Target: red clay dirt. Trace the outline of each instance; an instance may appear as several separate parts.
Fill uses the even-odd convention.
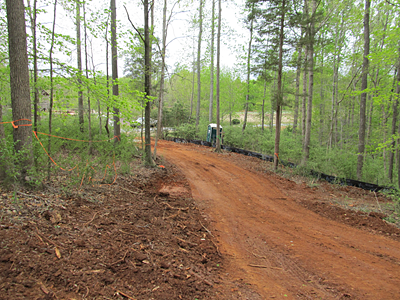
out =
[[[0,189],[0,299],[110,299],[117,300],[234,299],[400,299],[400,229],[382,220],[388,200],[383,196],[355,188],[334,186],[323,182],[308,183],[300,177],[292,176],[290,180],[268,170],[271,164],[254,158],[227,152],[216,154],[212,148],[164,141],[159,141],[160,162],[165,168],[144,168],[140,159],[132,160],[129,174],[119,174],[115,183],[110,186],[77,185],[65,178],[76,174],[60,172],[39,191]]]
[[[397,228],[389,224],[379,226],[374,229],[374,219],[381,223],[385,223],[376,213],[368,214],[356,213],[336,207],[332,210],[327,196],[334,198],[344,191],[329,192],[325,195],[316,193],[313,189],[297,185],[292,181],[259,171],[262,161],[232,153],[217,154],[210,148],[188,144],[180,144],[162,141],[159,145],[159,153],[168,161],[176,165],[183,173],[189,182],[194,200],[211,223],[209,230],[215,235],[220,253],[227,258],[225,265],[226,279],[241,280],[256,292],[243,297],[251,299],[400,299],[400,253],[399,232]],[[324,196],[325,201],[318,201],[318,196]],[[321,216],[313,211],[326,215]],[[352,221],[351,226],[345,224]]]
[[[132,175],[119,175],[114,185],[70,187],[61,193],[60,178],[54,178],[56,189],[49,182],[45,190],[14,192],[0,189],[0,300],[27,299],[70,299],[119,299],[218,299],[220,292],[214,286],[219,284],[221,259],[215,245],[206,229],[208,225],[203,218],[191,197],[187,182],[179,171],[172,165],[165,163],[166,168],[143,168],[140,160],[132,163]]]

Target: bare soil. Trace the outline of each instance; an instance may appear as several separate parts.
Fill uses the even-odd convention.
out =
[[[135,167],[131,175],[119,176],[113,186],[89,186],[67,190],[62,193],[49,183],[44,191],[20,191],[16,194],[0,189],[0,299],[298,299],[400,299],[400,229],[384,221],[384,208],[390,201],[383,196],[355,188],[333,186],[322,182],[310,183],[300,177],[289,179],[269,171],[271,164],[233,153],[216,154],[211,148],[194,145],[160,141],[158,150],[165,168],[150,169]],[[131,166],[140,166],[140,162],[136,161]]]
[[[304,182],[296,182],[266,171],[269,164],[256,159],[233,153],[216,154],[210,149],[195,145],[163,143],[162,153],[167,160],[177,165],[189,181],[193,197],[201,210],[211,223],[210,229],[214,232],[219,250],[224,258],[226,281],[242,280],[258,294],[252,294],[246,299],[296,299],[400,299],[400,256],[399,229],[383,220],[384,214],[377,212],[363,212],[345,209],[339,205],[351,201],[351,208],[368,208],[372,210],[377,206],[382,207],[388,200],[378,195],[355,188],[334,186],[323,183],[311,188]]]

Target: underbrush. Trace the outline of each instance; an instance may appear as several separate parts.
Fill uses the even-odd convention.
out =
[[[90,144],[86,120],[84,132],[80,132],[78,116],[55,116],[53,123],[52,135],[50,137],[45,118],[39,125],[37,138],[34,134],[32,140],[34,159],[34,166],[28,177],[28,183],[33,187],[38,187],[47,180],[61,177],[66,180],[66,186],[75,186],[81,184],[112,183],[117,169],[119,173],[130,174],[130,162],[132,158],[140,154],[133,136],[122,133],[120,142],[115,143],[115,138],[108,136],[104,127],[100,134],[99,125],[95,117],[92,126],[92,136]],[[0,145],[0,157],[4,171],[2,181],[5,186],[13,186],[17,181],[19,165],[26,154],[24,151],[14,155],[14,143],[12,139],[12,126],[5,126],[6,136],[6,142]],[[110,130],[111,134],[113,130],[111,126]]]
[[[400,226],[400,191],[396,189],[397,190],[391,190],[383,193],[388,197],[388,198],[392,200],[392,202],[386,203],[383,208],[387,212],[387,216],[386,221],[392,223],[396,224],[399,228]]]
[[[320,144],[316,137],[312,137],[310,144],[310,153],[306,168],[298,166],[294,172],[308,177],[312,170],[341,178],[356,179],[357,161],[357,148],[353,145],[345,145],[333,147],[329,147]],[[242,126],[230,126],[227,124],[222,124],[224,133],[224,144],[228,146],[249,150],[272,156],[275,154],[275,131],[265,128],[264,131],[260,128],[249,124],[242,133]],[[281,131],[279,153],[279,159],[283,162],[289,162],[300,165],[303,154],[301,135],[294,135],[290,126]],[[363,174],[362,181],[384,186],[391,186],[392,184],[388,179],[385,169],[383,167],[383,158],[376,156],[367,154],[364,159]],[[188,139],[196,139],[205,140],[208,121],[201,121],[196,132],[195,124],[184,124],[177,127],[173,136]],[[398,178],[393,178],[395,183]]]

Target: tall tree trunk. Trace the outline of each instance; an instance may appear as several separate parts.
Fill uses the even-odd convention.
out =
[[[400,100],[400,44],[399,42],[398,49],[398,57],[397,76],[397,80],[396,85],[397,83],[396,94],[396,103],[398,104]],[[397,139],[397,160],[398,168],[397,172],[398,178],[398,187],[400,187],[400,152],[399,148],[400,144],[400,139]],[[400,133],[400,123],[399,121],[398,129],[398,133]]]
[[[39,99],[38,78],[38,74],[37,39],[36,33],[37,25],[37,0],[33,0],[33,7],[31,10],[30,16],[32,36],[33,58],[33,65],[34,71],[33,69],[34,101],[34,120],[33,125],[34,131],[38,132],[38,111]],[[30,2],[29,0],[28,1],[28,6],[31,7]]]
[[[244,131],[247,125],[248,112],[249,102],[248,103],[249,99],[249,95],[250,94],[246,93],[246,100],[245,107],[244,118],[242,128],[242,133],[244,133]],[[248,88],[250,87],[248,86],[247,86]]]
[[[323,137],[324,133],[324,116],[325,110],[324,91],[324,81],[323,77],[324,73],[323,74],[324,68],[324,52],[322,48],[321,59],[321,71],[320,96],[321,102],[319,107],[320,117],[320,121],[319,138],[320,146],[322,146]]]
[[[117,41],[117,33],[116,29],[117,25],[116,20],[116,0],[111,0],[111,38],[112,72],[113,88],[113,92],[114,100],[113,98],[114,128],[114,133],[115,143],[119,143],[121,138],[120,127],[119,108],[116,107],[115,102],[119,95],[118,74],[118,64]]]
[[[192,77],[192,88],[191,92],[190,107],[190,113],[189,120],[191,120],[193,115],[194,102],[195,80],[195,65],[196,67],[195,56],[193,60]]]
[[[372,93],[371,106],[369,122],[368,129],[366,145],[369,143],[372,132],[372,122],[374,103],[374,98],[379,97],[379,90],[377,89],[379,85],[379,80],[380,66],[377,66],[375,73],[375,77],[371,77],[374,87],[374,92]],[[386,112],[390,110],[390,103],[392,100],[392,95],[388,102],[387,110],[385,110],[385,104],[383,103],[381,104],[382,116],[382,120],[381,124],[383,135],[383,144],[386,144],[387,140],[387,127],[388,113]],[[387,14],[383,24],[383,32],[381,40],[378,51],[382,52],[385,43],[386,33],[389,18],[389,14]],[[387,170],[387,149],[388,148],[384,147],[383,152],[383,160],[384,174]],[[378,15],[378,19],[380,19],[381,11],[379,11]]]
[[[338,142],[338,137],[339,133],[338,126],[338,119],[337,117],[339,109],[338,97],[339,95],[339,79],[338,81],[339,68],[341,61],[341,51],[342,47],[340,44],[337,58],[337,67],[335,84],[334,89],[336,90],[335,97],[335,103],[336,111],[337,111],[335,115],[334,122],[335,128],[334,133],[335,131],[334,138],[334,143],[337,144]]]
[[[4,126],[5,125],[1,124],[3,121],[3,114],[2,107],[3,107],[1,103],[1,96],[0,98],[0,143],[5,143],[5,135]]]
[[[3,121],[3,114],[1,100],[1,96],[0,98],[0,154],[1,152],[1,148],[6,145],[4,126],[5,125],[1,124]],[[4,161],[0,161],[0,180],[2,180],[5,178],[6,174],[6,166],[3,164],[5,163]]]
[[[50,95],[49,116],[49,135],[53,134],[52,133],[52,115],[53,111],[54,95],[53,73],[53,54],[54,42],[55,32],[56,16],[57,0],[55,0],[54,7],[54,11],[53,22],[52,31],[51,44],[49,57],[50,61]],[[48,151],[47,151],[49,156],[48,163],[48,179],[50,182],[51,172],[51,162],[52,164],[51,157],[50,159],[52,153],[51,148],[51,136],[49,136],[48,141]]]
[[[271,96],[271,103],[270,120],[269,125],[271,133],[273,132],[273,126],[274,112],[276,108],[276,103],[275,96]],[[277,95],[276,86],[276,81],[277,71],[275,71],[274,78],[273,88],[273,92],[272,95]]]
[[[334,144],[334,134],[335,114],[335,101],[336,87],[335,82],[336,82],[338,67],[337,69],[337,64],[336,55],[334,55],[333,62],[333,73],[332,92],[331,119],[330,127],[329,140],[328,144],[330,148],[332,148]]]
[[[162,41],[161,60],[162,58],[161,65],[161,71],[160,86],[159,101],[158,110],[157,133],[155,138],[154,155],[153,154],[155,160],[156,159],[157,149],[157,143],[160,137],[161,139],[163,126],[162,125],[162,117],[164,97],[164,89],[165,67],[165,59],[166,49],[167,27],[167,22],[166,18],[167,8],[167,0],[164,0],[163,15],[163,26]]]
[[[396,92],[397,102],[395,103],[399,103],[400,99],[400,45],[398,49],[399,59],[397,71],[397,85]],[[398,165],[398,187],[400,187],[400,150],[398,150],[398,157],[397,161]],[[398,149],[399,149],[400,141],[400,139],[397,140]],[[399,123],[399,127],[398,132],[400,132],[400,121]]]
[[[339,83],[338,76],[339,71],[337,70],[336,73],[336,77],[334,89],[336,90],[335,97],[335,105],[336,111],[339,111],[338,96],[339,93],[338,84]],[[334,138],[334,143],[337,144],[338,142],[338,133],[339,135],[338,126],[338,121],[337,114],[338,116],[337,112],[335,115],[334,122],[335,128],[334,133],[335,131]],[[340,51],[337,58],[337,68],[338,70],[339,68],[341,58],[340,57]]]
[[[389,156],[388,167],[388,175],[390,182],[393,182],[393,177],[394,157],[395,141],[394,138],[390,146]],[[394,136],[396,132],[396,126],[398,115],[398,107],[399,99],[398,95],[396,95],[392,105],[393,116],[392,119],[391,136]],[[400,62],[399,60],[398,65],[396,71],[397,74],[395,74],[394,83],[396,82],[396,76],[398,80],[399,85],[400,83]],[[396,89],[400,89],[398,85]],[[400,48],[399,50],[399,55],[400,53]]]
[[[150,166],[154,165],[151,154],[151,148],[150,125],[151,101],[150,102],[151,90],[151,76],[150,72],[151,68],[150,53],[150,43],[149,20],[149,0],[144,0],[144,22],[145,20],[144,29],[144,34],[145,56],[145,103],[146,101],[145,108],[145,164]]]
[[[299,40],[298,49],[298,56],[296,70],[296,90],[295,94],[294,111],[293,131],[293,134],[295,134],[297,130],[298,123],[299,107],[299,103],[300,83],[301,68],[302,52],[302,46],[300,41]]]
[[[263,94],[262,111],[262,132],[264,132],[265,118],[265,108],[266,92],[267,84],[267,80],[268,79],[264,78],[264,85]],[[266,77],[266,70],[264,70],[265,74]]]
[[[381,125],[383,133],[383,144],[386,144],[387,140],[387,129],[388,111],[385,110],[385,106],[383,103],[381,106],[382,116],[382,120]],[[387,168],[387,150],[385,147],[383,150],[383,157],[384,171],[386,174]],[[388,105],[388,110],[390,109],[390,105]],[[369,131],[369,138],[371,133]],[[390,104],[390,99],[389,102]]]
[[[341,46],[339,46],[338,54],[337,55],[336,60],[336,64],[334,70],[334,76],[332,88],[333,89],[332,102],[332,107],[334,111],[333,110],[331,129],[332,129],[331,134],[332,141],[330,146],[338,144],[338,137],[339,133],[338,126],[338,117],[337,119],[339,108],[338,99],[339,91],[338,87],[339,79],[338,81],[339,68],[341,59],[340,54],[341,50]]]
[[[106,45],[106,78],[107,98],[107,102],[105,127],[107,134],[108,137],[110,137],[110,132],[108,127],[109,123],[109,110],[110,112],[109,105],[109,97],[110,93],[109,84],[109,49],[108,30],[108,22],[107,20],[105,37]]]
[[[370,9],[371,0],[366,0],[365,3],[364,26],[364,48],[363,69],[363,73],[362,77],[361,88],[362,92],[360,102],[360,112],[359,135],[358,151],[357,168],[357,179],[360,180],[362,179],[362,172],[364,159],[365,143],[366,117],[366,104],[367,94],[365,91],[368,86],[368,73],[369,61],[368,59],[370,43],[370,33],[369,29]]]
[[[351,96],[350,107],[350,125],[352,129],[354,126],[355,107],[356,101],[357,103],[356,96]],[[352,66],[352,74],[353,78],[354,76],[358,71],[357,70],[357,63],[355,59],[353,59]],[[352,84],[352,90],[354,93],[357,89],[356,87],[358,80],[354,80]],[[356,53],[359,51],[357,47],[356,46],[357,43],[354,43],[354,46],[352,50],[352,55],[355,56],[355,52]],[[350,138],[354,137],[351,134]]]
[[[91,61],[93,69],[93,82],[95,86],[97,85],[96,74],[95,66],[94,61],[93,43],[91,43]],[[100,98],[98,98],[97,100],[97,104],[99,123],[99,133],[101,136],[102,130],[102,124],[101,113]],[[90,128],[92,126],[89,126],[89,127]],[[90,120],[89,123],[90,124]]]
[[[281,12],[282,12],[280,23],[279,46],[279,52],[278,71],[277,94],[276,127],[275,136],[274,159],[274,168],[276,171],[278,167],[279,153],[280,138],[281,126],[281,121],[280,117],[281,113],[281,106],[283,93],[282,90],[282,80],[283,58],[283,52],[284,32],[285,10],[286,0],[282,0],[282,8]]]
[[[385,110],[385,105],[383,104],[381,105],[382,111],[382,129],[384,134],[383,135],[383,143],[386,144],[387,138],[387,130],[388,112],[390,109],[390,104],[392,100],[392,95],[391,95],[387,108],[387,110]],[[380,48],[381,52],[384,46],[386,36],[386,32],[389,18],[389,14],[386,14],[386,19],[384,23],[384,30],[383,28],[384,33],[382,37]],[[383,148],[383,156],[384,170],[386,174],[387,168],[387,148]],[[378,85],[380,68],[378,66],[376,73],[374,82],[374,86]],[[378,97],[379,92],[377,90],[374,94]]]
[[[83,15],[84,23],[84,35],[85,61],[85,65],[86,79],[89,80],[89,67],[87,43],[88,43],[87,31],[86,14],[86,6],[84,2],[83,5],[83,11],[84,17]],[[89,154],[92,154],[92,140],[91,119],[91,110],[90,93],[90,89],[88,86],[87,91],[87,95],[88,115],[88,127],[89,147]]]
[[[202,35],[203,27],[202,29],[203,17],[203,0],[200,0],[199,11],[199,31],[198,38],[197,59],[197,97],[196,118],[196,131],[198,128],[200,117],[200,110],[201,90],[201,49]]]
[[[368,99],[370,103],[369,112],[367,112],[367,125],[366,132],[365,145],[368,145],[370,137],[370,136],[372,129],[372,121],[374,106],[373,99],[374,98],[369,95],[368,94]]]
[[[26,33],[24,9],[24,5],[23,0],[6,0],[7,22],[9,41],[9,54],[10,76],[11,99],[12,107],[12,116],[15,126],[13,129],[14,148],[17,153],[25,149],[26,153],[21,159],[19,168],[20,172],[20,181],[25,183],[28,171],[32,166],[33,162],[32,141],[32,134],[31,107],[29,83],[29,75],[27,49]]]
[[[304,64],[303,77],[303,81],[302,110],[301,128],[302,130],[302,143],[304,147],[304,141],[306,125],[306,113],[307,93],[308,73],[308,51],[306,46],[305,49]]]
[[[212,122],[213,118],[213,107],[214,87],[214,49],[215,29],[215,0],[212,0],[212,12],[211,33],[211,50],[210,57],[211,55],[210,70],[210,90],[209,109],[209,122]]]
[[[247,123],[247,118],[249,105],[250,87],[250,78],[251,64],[250,66],[251,60],[251,49],[253,37],[253,26],[254,18],[255,17],[251,16],[250,25],[250,35],[248,47],[247,64],[247,81],[246,79],[247,91],[246,96],[245,111],[244,120],[242,129],[242,133],[243,133],[246,127]],[[251,14],[253,13],[254,3],[251,9]]]
[[[221,47],[220,43],[221,37],[221,19],[222,17],[221,0],[218,0],[218,8],[219,12],[218,17],[218,21],[217,42],[217,63],[216,78],[217,82],[216,83],[216,119],[217,123],[216,142],[216,152],[221,152],[220,129],[220,59]]]
[[[155,26],[154,25],[154,10],[155,2],[154,0],[149,3],[150,7],[150,22],[149,33],[150,37],[149,44],[149,55],[150,67],[149,71],[150,75],[150,91],[152,88],[152,81],[153,67],[151,63],[153,59],[153,46],[154,30]],[[155,92],[154,90],[154,94],[157,94],[156,90]],[[151,101],[152,103],[154,102],[152,101]]]
[[[193,50],[192,54],[193,58],[192,65],[192,85],[191,89],[190,106],[190,110],[189,121],[191,121],[192,120],[194,104],[195,83],[196,67],[196,62],[195,43],[195,37],[193,34]]]
[[[82,53],[81,46],[81,21],[80,10],[81,4],[80,0],[75,0],[76,2],[76,23],[77,45],[77,54],[78,76],[78,80],[77,78],[78,84],[78,109],[79,121],[80,131],[83,132],[84,130],[84,111],[83,102],[82,79],[82,56],[81,51]]]
[[[312,109],[313,91],[314,59],[314,49],[315,27],[315,22],[313,17],[309,26],[309,30],[308,34],[309,36],[308,53],[309,83],[308,96],[307,111],[306,124],[305,137],[303,151],[303,155],[302,164],[305,166],[309,158],[309,149],[311,136],[312,116]],[[316,1],[312,0],[312,11],[311,15],[314,16],[316,11]]]

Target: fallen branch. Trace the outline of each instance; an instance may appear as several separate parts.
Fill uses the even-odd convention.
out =
[[[39,231],[36,227],[37,232],[36,234],[43,243],[45,244],[43,240],[44,239],[49,243],[56,247],[65,249],[65,247],[59,245],[52,241],[46,237],[45,236],[41,237],[39,234]]]
[[[120,291],[117,291],[116,294],[118,295],[122,295],[122,296],[132,300],[136,300],[136,299],[128,295],[127,294]]]
[[[17,191],[16,193],[23,196],[28,197],[30,197],[41,200],[45,200],[43,198],[39,197],[40,196],[26,194],[22,192]]]
[[[120,229],[119,231],[122,233],[130,235],[136,237],[136,235],[122,230]]]
[[[42,292],[46,294],[47,296],[50,292],[42,283],[40,287],[42,291]]]
[[[261,268],[268,268],[272,269],[283,270],[282,268],[274,267],[273,267],[262,265],[249,264],[250,267]]]
[[[96,212],[91,220],[85,223],[84,222],[84,226],[86,226],[92,222],[95,218],[98,213],[99,212]]]
[[[86,286],[87,291],[84,297],[83,296],[84,299],[88,296],[89,292],[89,288]]]
[[[178,208],[172,207],[169,203],[165,202],[163,202],[161,203],[166,205],[171,209],[183,211],[189,210],[189,207],[183,208]]]
[[[128,192],[135,194],[139,194],[139,192],[136,192],[129,189],[125,188],[121,186],[119,186],[120,188]]]
[[[176,240],[177,238],[178,240],[183,242],[189,245],[196,246],[198,246],[198,244],[190,242],[191,241],[187,241],[175,236]]]
[[[187,232],[194,235],[198,237],[202,237],[200,235],[194,232],[188,230]],[[186,228],[186,227],[185,226],[185,228]]]
[[[173,218],[177,217],[180,213],[180,210],[177,210],[179,211],[175,214],[167,217],[166,219]]]
[[[35,233],[36,235],[43,244],[45,245],[45,243],[38,233]]]
[[[216,247],[217,253],[221,258],[222,256],[222,255],[220,251],[219,252],[219,247],[216,245],[212,239],[210,239],[211,241],[214,245]]]
[[[162,202],[162,204],[166,205],[171,209],[176,209],[173,207],[169,204],[165,202]]]
[[[213,237],[215,236],[210,232],[212,231],[209,230],[200,222],[201,226]]]
[[[127,250],[124,255],[123,258],[109,265],[109,267],[110,267],[116,264],[124,261],[128,252],[130,251],[128,250]]]
[[[206,279],[202,276],[198,274],[191,270],[189,270],[189,272],[192,276],[193,275],[205,283],[210,286],[213,286],[213,283],[210,281]]]

